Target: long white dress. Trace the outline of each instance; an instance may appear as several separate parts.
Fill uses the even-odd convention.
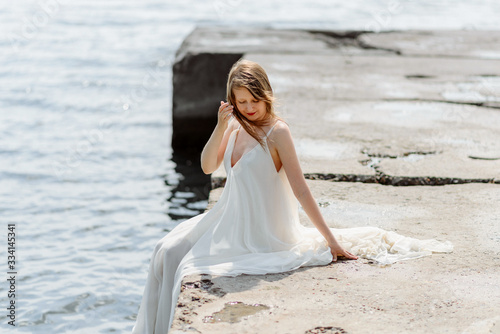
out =
[[[305,227],[299,222],[298,205],[283,168],[277,173],[272,157],[267,148],[267,138],[275,126],[264,137],[266,151],[258,144],[243,155],[235,165],[231,167],[231,157],[234,147],[237,130],[231,133],[224,156],[223,163],[228,177],[220,198],[211,210],[182,222],[156,244],[150,263],[149,272],[140,307],[132,334],[165,334],[170,330],[183,276],[193,274],[207,274],[229,276],[236,276],[240,274],[260,274],[284,272],[304,266],[325,265],[331,263],[332,255],[324,238],[316,228]],[[450,252],[453,247],[449,242],[441,243],[434,240],[418,240],[372,227],[344,229],[331,229],[339,243],[356,255],[386,263],[424,256],[436,252]]]

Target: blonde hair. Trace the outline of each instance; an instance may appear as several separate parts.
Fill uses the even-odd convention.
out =
[[[258,63],[249,60],[241,59],[232,66],[228,76],[226,99],[233,107],[233,115],[245,130],[249,134],[258,141],[260,145],[264,148],[264,142],[257,132],[262,126],[271,124],[274,119],[282,120],[281,117],[277,116],[274,108],[275,98],[267,75],[265,71]],[[249,120],[238,110],[233,90],[238,88],[246,88],[252,95],[256,99],[260,101],[264,101],[266,105],[266,116],[261,120],[257,120],[253,121]]]

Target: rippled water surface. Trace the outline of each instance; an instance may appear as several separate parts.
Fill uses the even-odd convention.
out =
[[[199,3],[192,1],[100,1],[66,0],[26,1],[0,2],[0,200],[2,269],[7,276],[7,223],[16,225],[16,328],[7,325],[8,284],[0,284],[0,333],[87,333],[130,332],[139,306],[154,244],[179,222],[204,210],[208,190],[178,185],[197,178],[189,168],[174,162],[170,146],[171,126],[171,65],[176,49],[196,24],[263,25],[276,27],[386,30],[391,29],[500,29],[496,13],[500,13],[500,3],[496,1],[290,1],[286,2],[224,0]]]

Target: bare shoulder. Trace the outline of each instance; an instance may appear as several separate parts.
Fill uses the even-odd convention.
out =
[[[233,116],[228,123],[228,126],[226,130],[226,133],[230,133],[238,127],[239,122]]]
[[[224,131],[223,138],[220,147],[220,149],[225,150],[226,146],[227,143],[230,136],[235,129],[237,129],[239,123],[238,122],[235,118],[231,118],[233,119],[229,120],[227,128]]]
[[[283,121],[279,120],[278,120],[272,132],[272,139],[276,142],[285,141],[290,139],[291,137],[291,132],[289,127],[288,124]]]
[[[287,123],[283,122],[285,121],[278,120],[274,128],[269,137],[270,144],[273,149],[277,150],[277,152],[289,152],[294,146],[292,137],[290,129]]]

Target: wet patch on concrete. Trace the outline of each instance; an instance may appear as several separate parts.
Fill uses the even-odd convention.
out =
[[[261,304],[254,304],[250,305],[237,301],[225,303],[224,307],[221,311],[215,312],[210,316],[204,317],[203,322],[207,323],[226,322],[230,323],[234,323],[238,322],[244,317],[250,316],[264,310],[269,309],[269,306]]]
[[[342,328],[340,327],[327,326],[327,327],[320,326],[313,329],[308,330],[304,333],[307,334],[324,334],[322,333],[329,334],[345,334],[349,333]]]
[[[279,290],[282,289],[278,286],[266,286],[262,289],[265,290]]]

